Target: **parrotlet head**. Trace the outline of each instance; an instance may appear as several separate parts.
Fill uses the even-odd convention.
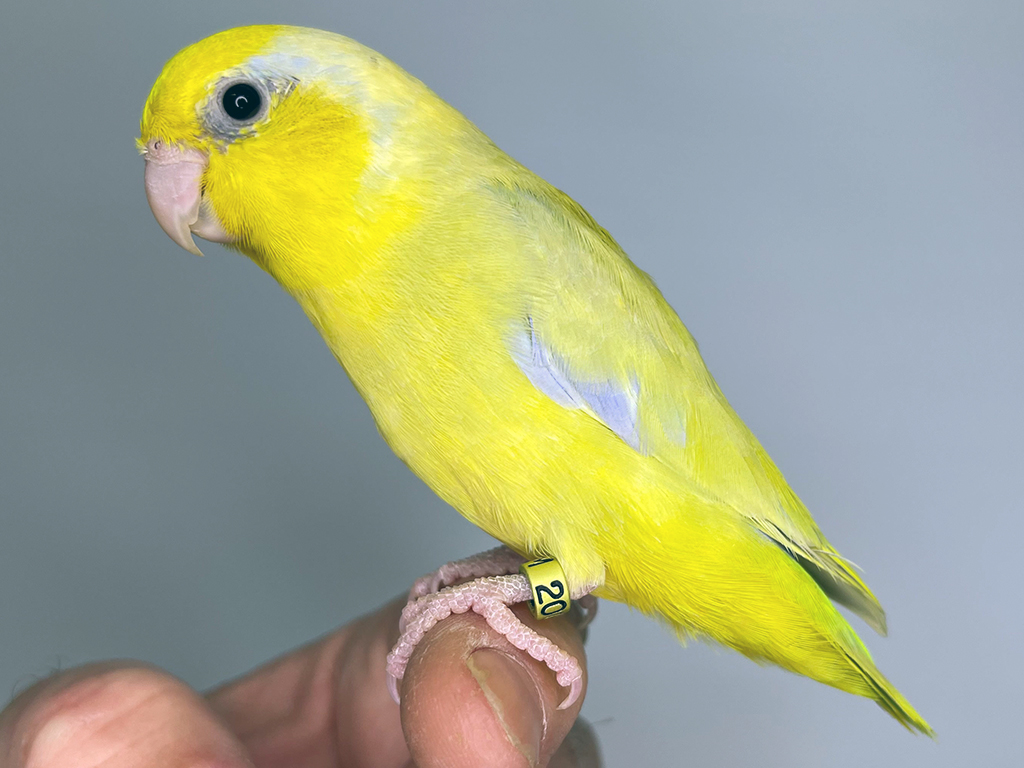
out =
[[[181,51],[165,65],[144,106],[138,145],[144,158],[147,199],[160,226],[180,246],[201,256],[191,236],[234,245],[267,268],[273,249],[284,242],[291,253],[302,252],[305,240],[354,240],[361,237],[370,199],[378,210],[395,179],[409,177],[402,158],[425,155],[400,137],[421,135],[433,109],[451,112],[433,123],[452,125],[454,112],[420,83],[384,57],[350,39],[318,30],[283,26],[253,26],[222,31]],[[332,232],[310,232],[309,221],[329,222]]]

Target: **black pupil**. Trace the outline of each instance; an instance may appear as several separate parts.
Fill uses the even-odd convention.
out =
[[[228,88],[224,93],[222,98],[223,108],[229,117],[241,121],[250,119],[259,112],[261,104],[261,97],[258,91],[253,86],[246,83],[236,83]]]

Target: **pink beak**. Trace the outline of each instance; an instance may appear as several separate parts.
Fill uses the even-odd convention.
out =
[[[147,143],[144,153],[146,163],[145,174],[145,185],[148,202],[158,223],[174,242],[191,253],[202,255],[192,238],[192,233],[214,242],[228,243],[234,240],[223,228],[208,201],[204,200],[201,190],[201,181],[208,162],[207,155],[197,149],[167,144],[157,138]]]

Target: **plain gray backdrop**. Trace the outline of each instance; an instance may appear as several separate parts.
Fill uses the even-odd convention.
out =
[[[146,205],[135,140],[142,104],[163,63],[183,46],[229,26],[270,22],[316,26],[349,35],[391,57],[470,117],[505,150],[582,203],[654,278],[698,339],[712,373],[841,551],[859,564],[890,614],[891,637],[882,640],[856,622],[884,671],[936,727],[939,743],[909,735],[872,703],[699,643],[681,648],[668,631],[621,606],[605,604],[588,642],[592,683],[583,714],[594,723],[608,766],[1020,766],[1024,623],[1021,606],[1022,247],[1024,243],[1024,4],[970,0],[894,2],[385,2],[381,0],[216,1],[4,3],[0,22],[0,691],[14,691],[54,669],[105,657],[133,657],[157,663],[199,687],[210,686],[377,606],[441,562],[487,548],[493,542],[437,499],[389,453],[358,396],[298,307],[248,260],[208,243],[204,260],[186,254],[159,230]]]

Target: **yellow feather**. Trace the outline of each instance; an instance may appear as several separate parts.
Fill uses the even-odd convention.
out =
[[[931,734],[927,724],[875,668],[866,649],[828,599],[841,600],[884,632],[884,612],[859,576],[831,546],[758,442],[732,410],[702,362],[696,344],[652,282],[575,202],[506,156],[460,114],[386,58],[344,37],[292,27],[251,27],[223,32],[185,49],[165,67],[143,112],[141,144],[156,138],[209,152],[204,195],[237,245],[299,301],[366,400],[386,442],[432,489],[474,523],[523,554],[556,556],[573,586],[594,585],[602,597],[625,602],[672,625],[680,635],[704,637],[877,702],[907,727]],[[601,382],[627,397],[637,435],[635,445],[607,425],[593,407],[565,407],[536,385],[511,353],[517,340],[534,333],[579,381]],[[238,76],[284,78],[265,119],[233,137],[217,136],[204,116],[219,82]]]

